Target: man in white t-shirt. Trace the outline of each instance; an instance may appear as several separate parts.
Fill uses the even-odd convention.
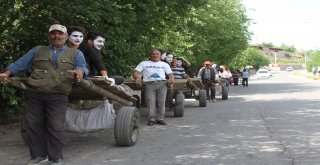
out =
[[[174,84],[174,77],[171,70],[170,66],[166,63],[161,61],[161,52],[156,49],[152,49],[149,54],[150,56],[150,60],[140,62],[135,69],[133,73],[134,82],[139,86],[142,86],[141,77],[143,75],[143,80],[145,96],[145,100],[147,105],[147,109],[149,110],[148,125],[151,126],[155,124],[167,125],[164,120],[165,110],[165,102],[167,91],[167,83],[171,85]],[[169,78],[167,82],[166,78],[167,74]]]

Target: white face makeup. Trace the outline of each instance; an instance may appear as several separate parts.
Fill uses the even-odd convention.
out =
[[[73,31],[69,37],[69,40],[72,44],[77,45],[81,45],[79,44],[83,41],[84,37],[83,33],[82,33],[78,31],[74,31],[74,33]]]
[[[164,52],[161,56],[161,60],[165,60],[165,58],[167,54],[165,53]]]
[[[105,39],[106,38],[103,38],[99,36],[98,36],[93,42],[94,47],[99,50],[101,50],[104,45]]]
[[[181,60],[177,60],[177,66],[180,67],[181,67],[183,62]]]
[[[173,59],[173,55],[172,54],[168,54],[165,58],[165,61],[169,63],[171,63]]]

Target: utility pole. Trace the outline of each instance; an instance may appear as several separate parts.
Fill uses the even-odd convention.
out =
[[[304,55],[305,63],[305,69],[307,72],[307,50],[306,50]]]

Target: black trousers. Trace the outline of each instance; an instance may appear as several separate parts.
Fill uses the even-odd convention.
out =
[[[210,99],[215,99],[215,87],[214,80],[202,80],[202,82],[205,87],[207,97],[208,101]],[[209,94],[209,90],[211,94],[210,96]]]
[[[60,93],[44,93],[32,91],[26,91],[25,94],[26,124],[26,129],[27,135],[29,142],[29,148],[31,157],[34,158],[38,156],[47,156],[51,159],[56,159],[63,158],[62,152],[65,142],[64,129],[64,125],[68,100],[68,95]]]
[[[243,78],[242,81],[242,85],[247,87],[248,85],[248,78]]]
[[[234,85],[238,85],[239,78],[233,78],[234,82]]]

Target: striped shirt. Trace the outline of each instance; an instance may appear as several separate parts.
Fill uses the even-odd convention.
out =
[[[180,67],[172,67],[171,69],[175,79],[183,79],[185,74],[186,74],[185,69],[186,68]]]

